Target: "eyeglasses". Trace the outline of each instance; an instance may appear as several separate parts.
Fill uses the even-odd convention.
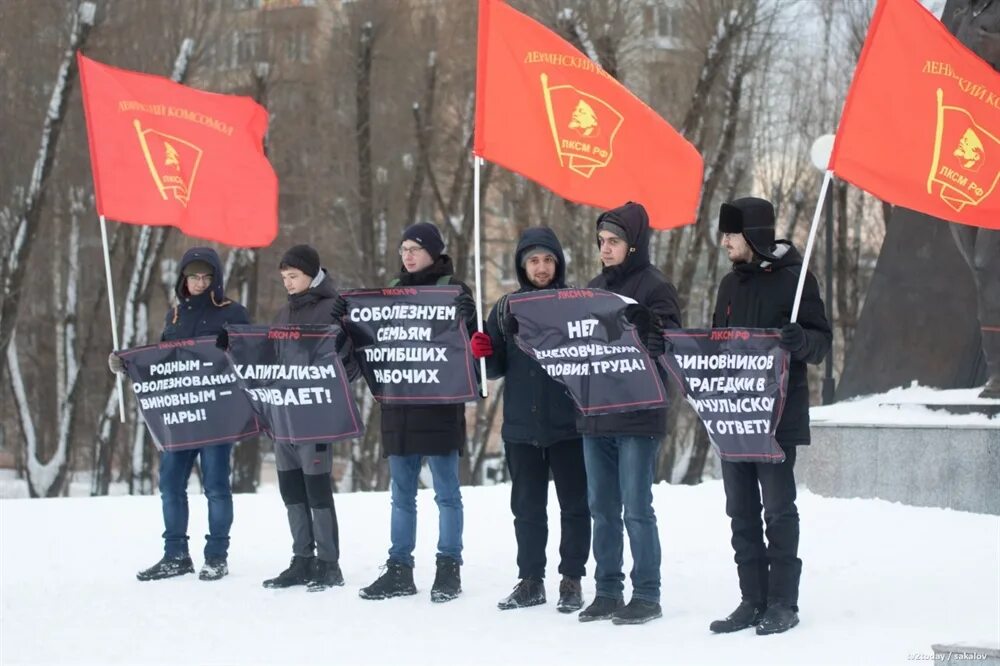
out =
[[[211,284],[214,277],[212,274],[194,274],[186,276],[186,279],[190,282],[197,282]]]
[[[412,247],[400,247],[398,252],[400,256],[415,255],[426,248],[419,246],[414,246]]]

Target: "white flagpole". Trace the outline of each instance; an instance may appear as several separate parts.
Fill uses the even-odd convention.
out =
[[[483,332],[483,318],[481,268],[481,254],[480,249],[481,241],[480,218],[480,167],[483,160],[479,157],[473,154],[474,166],[474,176],[473,181],[474,193],[474,271],[476,296],[477,328],[479,332]],[[480,358],[481,389],[483,398],[488,397],[488,393],[485,358]]]
[[[108,297],[113,343],[114,350],[119,350],[119,343],[117,330],[116,311],[113,286],[112,281],[109,248],[107,233],[106,221],[105,217],[101,214],[100,219]],[[120,373],[115,373],[119,408],[120,422],[125,423],[124,405],[123,396],[123,387]]]
[[[816,232],[822,208],[833,174],[832,170],[827,170],[825,173],[812,221],[804,254],[796,291],[791,317],[791,322],[796,324],[803,290],[808,267],[814,244]]]

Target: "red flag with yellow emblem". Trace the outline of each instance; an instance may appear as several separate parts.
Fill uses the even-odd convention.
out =
[[[884,200],[946,220],[992,229],[1000,228],[1000,74],[962,44],[916,0],[879,0],[849,91],[828,167],[838,176]]]
[[[250,98],[203,92],[160,77],[111,67],[77,54],[98,214],[120,222],[158,226],[175,226],[187,235],[240,247],[268,246],[277,235],[278,181],[262,149],[268,122],[268,112]]]
[[[474,154],[521,174],[569,200],[602,208],[613,208],[631,200],[644,204],[653,228],[668,229],[695,222],[703,178],[703,160],[697,150],[657,114],[589,58],[553,32],[499,0],[480,0],[479,13],[476,112]]]

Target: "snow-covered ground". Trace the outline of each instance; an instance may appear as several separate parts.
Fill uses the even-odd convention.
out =
[[[750,630],[731,635],[711,635],[707,623],[731,610],[739,599],[720,482],[693,487],[657,485],[655,499],[663,548],[663,618],[643,626],[614,626],[609,623],[584,624],[555,610],[558,519],[553,516],[549,548],[548,605],[502,613],[494,607],[516,581],[515,547],[506,486],[464,489],[466,511],[464,595],[442,606],[430,602],[437,514],[431,491],[421,491],[416,577],[419,596],[378,602],[360,600],[356,591],[374,579],[387,549],[389,500],[385,493],[337,495],[346,587],[310,595],[302,589],[264,590],[259,582],[285,568],[290,552],[283,505],[275,492],[237,497],[230,562],[231,576],[209,584],[191,576],[150,583],[137,583],[133,573],[159,559],[161,522],[158,497],[119,497],[0,501],[0,663],[222,664],[476,664],[905,664],[930,657],[933,642],[1000,645],[1000,518],[940,509],[916,508],[875,500],[832,499],[801,492],[803,578],[800,626],[785,635],[758,638]],[[191,535],[206,532],[205,501],[192,497]],[[203,540],[192,539],[197,566]],[[593,580],[587,580],[584,593],[592,598]]]
[[[860,397],[810,409],[811,422],[818,425],[863,425],[919,427],[983,427],[1000,429],[1000,415],[988,415],[985,411],[990,408],[995,409],[1000,401],[978,398],[981,388],[944,390],[925,387],[914,382],[908,387],[895,388],[883,393]],[[954,414],[944,408],[950,405],[982,407],[985,413]]]

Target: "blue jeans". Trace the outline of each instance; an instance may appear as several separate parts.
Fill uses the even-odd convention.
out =
[[[209,532],[204,552],[205,558],[226,558],[230,541],[229,534],[233,519],[233,505],[230,478],[232,443],[172,452],[163,452],[160,459],[159,484],[165,529],[163,534],[165,556],[173,558],[189,556],[187,531],[189,515],[187,492],[188,481],[196,458],[200,457],[200,462],[204,492],[208,501],[208,516]]]
[[[414,567],[413,552],[416,544],[417,516],[416,500],[418,485],[418,478],[422,463],[422,455],[389,455],[389,464],[391,479],[391,545],[388,559]],[[463,522],[463,509],[458,474],[458,452],[454,451],[450,455],[426,456],[432,475],[436,501],[439,511],[438,557],[449,557],[461,563]]]
[[[593,551],[596,567],[595,578],[597,596],[621,599],[624,591],[623,557],[624,535],[622,515],[624,507],[624,528],[628,531],[633,567],[630,575],[633,589],[633,598],[659,603],[661,551],[655,514],[652,504],[652,487],[659,440],[650,436],[621,436],[597,437],[583,436],[584,454],[588,484],[588,500],[593,521]]]

